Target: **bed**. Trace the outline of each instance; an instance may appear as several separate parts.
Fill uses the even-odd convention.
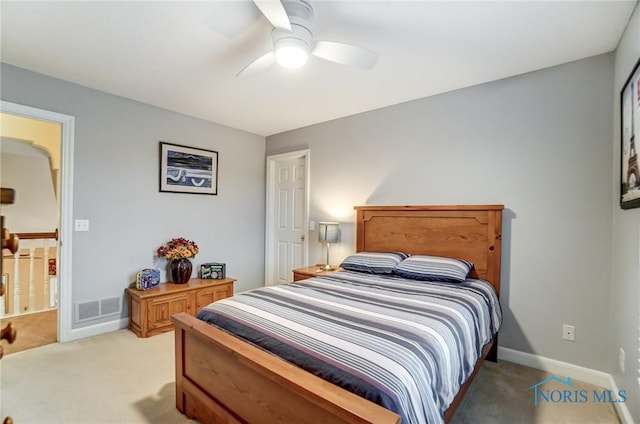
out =
[[[175,325],[176,351],[176,406],[182,413],[201,422],[256,423],[286,422],[297,423],[398,423],[402,417],[394,412],[297,367],[254,345],[187,314],[178,314],[171,317]],[[499,295],[500,289],[501,217],[503,207],[499,205],[465,205],[461,206],[370,206],[356,207],[356,252],[385,252],[400,251],[415,255],[424,254],[465,259],[475,264],[470,277],[487,281]],[[496,361],[497,334],[479,349],[479,355],[463,385],[459,388],[441,418],[446,422],[450,420],[485,358]],[[317,284],[332,283],[316,277]]]

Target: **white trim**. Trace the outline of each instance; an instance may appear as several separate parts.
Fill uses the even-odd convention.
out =
[[[626,401],[625,403],[614,403],[618,416],[621,420],[623,424],[635,424],[627,405]],[[617,385],[613,376],[609,375],[609,388],[613,393],[617,393],[619,389]]]
[[[503,360],[547,372],[552,374],[571,378],[611,390],[616,394],[619,389],[611,374],[552,359],[503,347],[498,347],[498,356],[499,360]],[[619,416],[624,424],[634,424],[632,417],[626,403],[615,403],[614,405]]]
[[[309,188],[310,168],[310,149],[304,149],[295,151],[271,155],[267,156],[266,185],[266,206],[265,229],[265,285],[271,285],[273,282],[273,267],[274,261],[272,245],[275,237],[273,228],[274,218],[275,174],[275,169],[277,161],[299,158],[303,157],[305,161],[305,201],[304,234],[305,238],[303,254],[304,256],[304,263],[306,263],[308,258],[308,230],[309,214],[310,192]]]
[[[59,285],[58,338],[60,342],[73,340],[72,335],[72,245],[73,226],[72,222],[73,206],[73,169],[74,147],[75,118],[72,116],[4,101],[0,102],[0,110],[7,113],[61,124],[62,130],[61,138],[60,193],[61,198],[60,209],[60,224],[58,245],[59,251],[58,277]]]
[[[570,377],[574,379],[598,386],[608,388],[610,380],[610,374],[582,367],[572,364],[544,357],[502,347],[498,347],[498,358],[502,360],[537,369],[561,376]]]
[[[114,321],[110,321],[89,326],[73,329],[69,332],[67,341],[71,341],[99,335],[127,328],[129,324],[129,318],[121,318]]]

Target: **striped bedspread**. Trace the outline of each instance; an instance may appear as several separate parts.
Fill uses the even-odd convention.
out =
[[[287,284],[251,290],[216,302],[202,309],[197,317],[249,341],[312,373],[398,413],[405,423],[441,423],[445,412],[460,388],[470,375],[484,345],[496,334],[501,322],[501,310],[493,288],[484,281],[470,279],[460,284],[416,281],[388,275],[376,275],[344,271]]]

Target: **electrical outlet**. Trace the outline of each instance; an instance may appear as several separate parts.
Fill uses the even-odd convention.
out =
[[[625,352],[623,348],[620,348],[619,351],[619,366],[621,373],[624,373],[625,371]]]
[[[80,231],[84,232],[89,231],[89,220],[83,219],[76,219],[74,222],[74,229],[76,232],[80,232]]]
[[[571,325],[563,324],[562,331],[562,338],[565,340],[571,341],[575,341],[575,326]]]

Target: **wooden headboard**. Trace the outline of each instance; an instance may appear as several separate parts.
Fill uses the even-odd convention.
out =
[[[411,254],[424,254],[465,259],[474,263],[473,277],[485,280],[492,284],[499,296],[500,290],[501,239],[501,230],[503,205],[456,205],[452,206],[356,206],[356,251],[399,251]]]

